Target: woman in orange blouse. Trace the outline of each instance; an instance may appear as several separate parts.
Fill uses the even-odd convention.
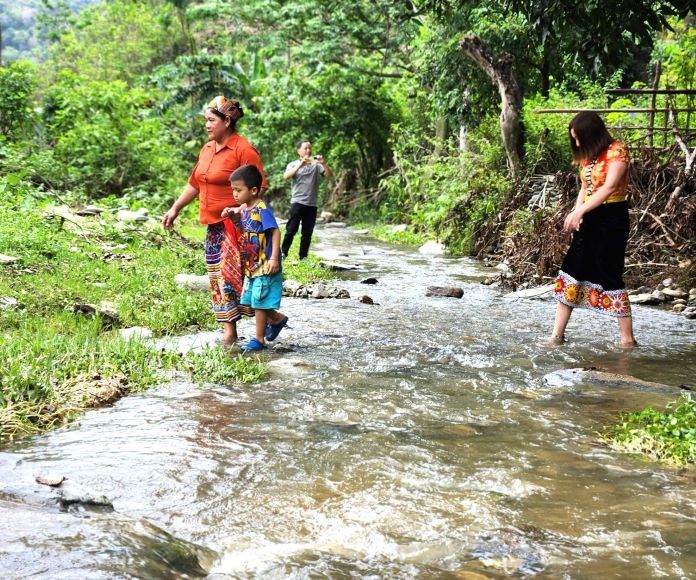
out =
[[[572,241],[555,282],[554,293],[558,301],[551,342],[559,343],[565,342],[565,330],[573,309],[578,306],[616,317],[618,322],[621,346],[631,347],[637,345],[633,333],[631,307],[623,281],[625,250],[629,233],[629,215],[626,194],[630,159],[625,145],[612,139],[600,117],[595,112],[585,111],[575,115],[569,126],[569,136],[573,159],[580,167],[582,187],[579,192],[575,208],[564,220],[564,231],[573,233]]]
[[[264,177],[262,189],[266,188],[265,174],[259,153],[247,140],[236,132],[236,123],[244,114],[240,102],[219,96],[209,103],[204,113],[206,130],[209,140],[201,150],[196,164],[182,193],[163,217],[162,223],[165,228],[171,228],[181,210],[199,196],[199,217],[201,223],[207,225],[205,251],[213,308],[217,320],[223,324],[223,343],[232,345],[237,339],[236,322],[243,314],[253,316],[253,311],[248,312],[238,305],[243,280],[240,256],[234,236],[226,232],[221,214],[224,208],[237,205],[233,197],[229,177],[241,165],[255,165]]]

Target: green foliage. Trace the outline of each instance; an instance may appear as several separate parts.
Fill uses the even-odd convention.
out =
[[[35,87],[34,68],[30,63],[23,61],[9,64],[5,67],[0,67],[0,135],[7,137],[18,137],[29,134],[33,115],[33,95]],[[2,143],[2,137],[0,137],[0,146]]]
[[[55,141],[55,154],[58,160],[66,166],[73,180],[80,183],[93,199],[115,193],[119,195],[135,187],[149,193],[151,203],[160,201],[156,192],[169,192],[179,188],[184,174],[180,167],[179,149],[167,140],[168,130],[162,118],[148,113],[147,108],[153,97],[142,89],[129,88],[122,81],[83,81],[65,70],[46,94],[44,118],[50,138]]]
[[[395,229],[395,226],[384,224],[356,224],[355,227],[358,228],[367,227],[371,236],[386,242],[393,244],[411,247],[419,247],[430,238],[425,234],[415,232],[411,230]]]
[[[666,410],[662,411],[649,407],[639,412],[622,414],[620,424],[606,428],[602,436],[613,448],[624,451],[644,454],[654,460],[661,461],[678,466],[696,464],[696,402],[692,398],[690,393],[684,393],[675,401],[666,405]]]
[[[166,26],[168,8],[166,4],[158,6],[152,3],[140,1],[109,0],[89,5],[79,12],[71,26],[64,30],[50,49],[51,61],[47,73],[48,79],[53,77],[53,71],[68,69],[78,74],[82,79],[100,81],[118,81],[131,84],[141,75],[147,72],[155,65],[167,61],[173,57],[170,47],[177,42],[179,28]]]

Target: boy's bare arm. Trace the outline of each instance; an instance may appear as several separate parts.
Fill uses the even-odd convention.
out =
[[[271,235],[272,249],[272,253],[266,265],[266,274],[276,274],[280,269],[280,231],[278,228],[274,228]]]

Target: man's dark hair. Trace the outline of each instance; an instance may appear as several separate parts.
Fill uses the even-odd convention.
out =
[[[230,177],[230,182],[235,181],[242,181],[248,189],[256,188],[260,192],[263,179],[261,173],[257,167],[253,165],[242,165],[232,173]]]
[[[297,150],[305,143],[311,143],[311,141],[307,139],[302,139],[298,141],[297,142],[295,148]]]

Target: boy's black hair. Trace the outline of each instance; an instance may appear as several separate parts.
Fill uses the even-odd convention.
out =
[[[235,181],[242,181],[249,190],[255,187],[260,193],[262,182],[262,177],[261,173],[257,167],[253,165],[242,165],[232,173],[230,177],[230,182]]]
[[[305,143],[310,143],[310,140],[308,139],[302,139],[296,142],[296,144],[295,149],[297,150]]]

